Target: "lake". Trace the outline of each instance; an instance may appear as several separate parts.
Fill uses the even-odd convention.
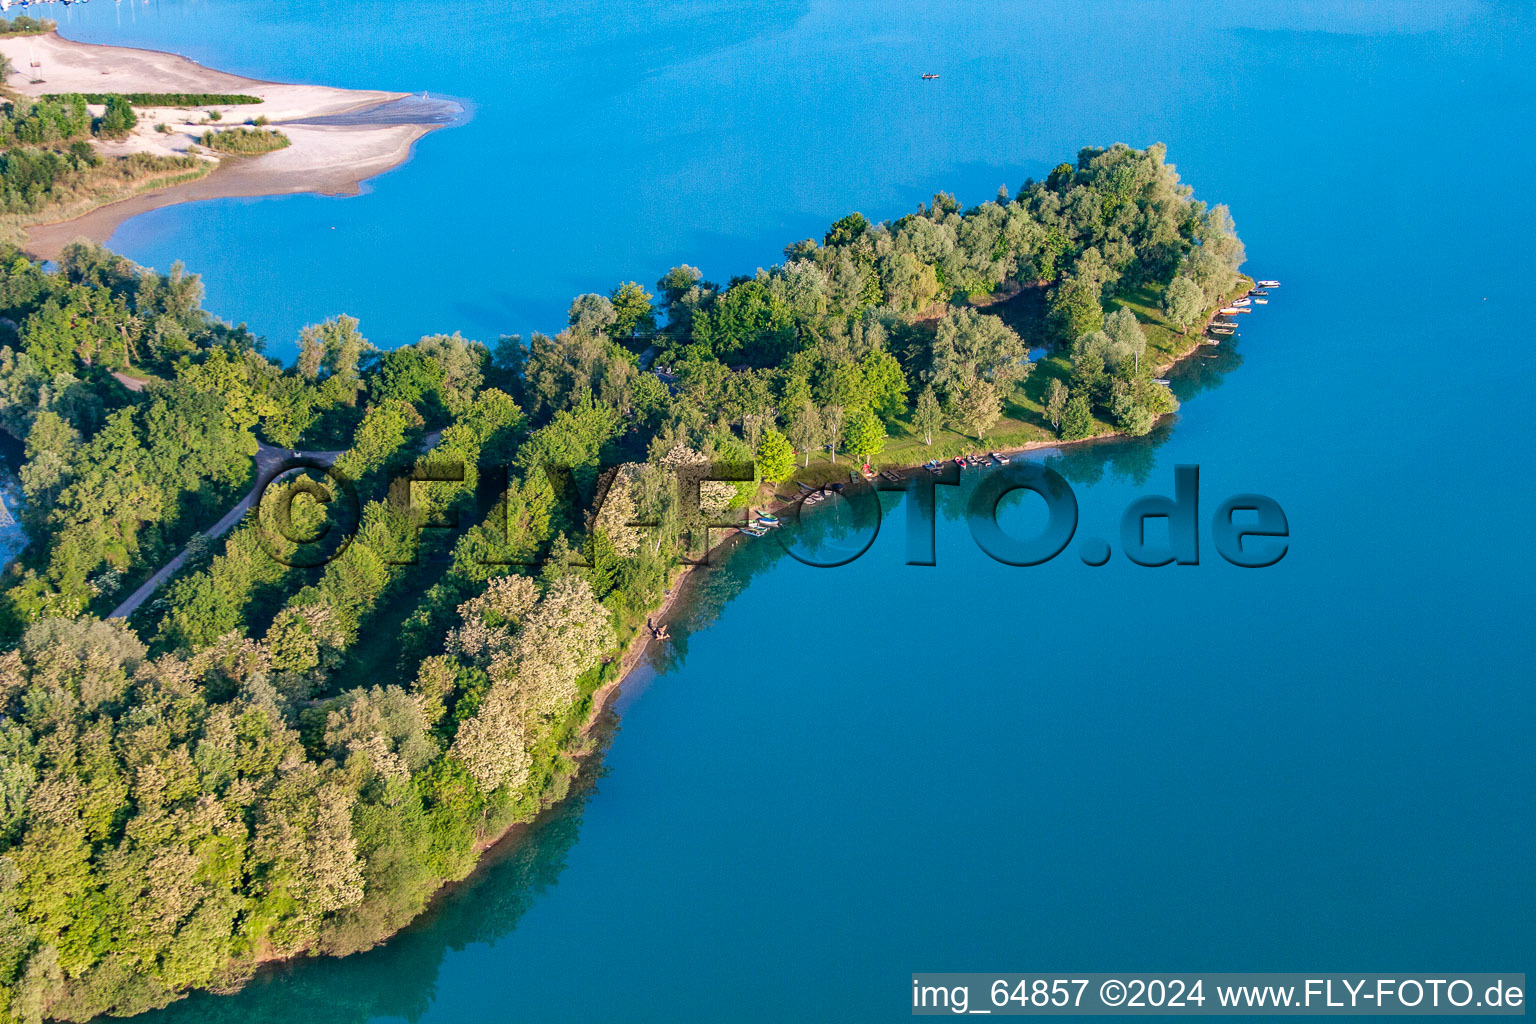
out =
[[[905,566],[902,511],[893,503],[870,551],[837,570],[806,567],[766,538],[702,576],[669,652],[627,688],[600,768],[564,803],[393,943],[354,958],[284,966],[233,997],[196,996],[148,1020],[170,1022],[898,1020],[908,1015],[911,971],[1522,971],[1536,959],[1536,902],[1531,610],[1533,476],[1526,408],[1536,374],[1520,296],[1531,294],[1533,73],[1536,35],[1529,7],[1490,4],[1254,5],[749,3],[307,3],[158,1],[63,9],[66,36],[164,49],[254,77],[433,92],[468,101],[471,121],[424,138],[410,163],[373,181],[364,197],[214,201],[160,210],[125,223],[111,244],[139,262],[203,273],[214,312],[248,322],[286,354],[299,325],[345,310],[382,346],[456,328],[473,338],[559,327],[571,296],[690,262],[718,281],[752,270],[851,209],[889,218],[943,189],[976,203],[1095,144],[1162,142],[1200,197],[1230,204],[1256,274],[1285,282],[1232,345],[1173,374],[1184,409],[1150,438],[1071,451],[1051,464],[1071,481],[1082,511],[1078,538],[1110,538],[1118,550],[1104,568],[1086,567],[1075,543],[1045,566],[1009,568],[977,550],[962,514],[968,487],[941,489],[937,567]],[[1171,494],[1176,464],[1200,465],[1201,565],[1142,569],[1119,552],[1119,514],[1141,494]],[[1278,566],[1246,571],[1219,559],[1207,534],[1210,511],[1236,492],[1268,494],[1286,509],[1291,549]],[[1003,512],[1024,533],[1039,510],[1022,501]]]

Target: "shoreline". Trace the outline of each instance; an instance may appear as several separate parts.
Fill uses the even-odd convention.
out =
[[[81,238],[103,244],[124,221],[143,213],[184,202],[303,193],[337,196],[358,195],[364,182],[407,162],[417,141],[453,120],[447,111],[463,109],[445,101],[438,108],[409,113],[412,94],[268,82],[206,68],[187,58],[159,51],[72,41],[54,33],[0,40],[0,49],[18,69],[5,85],[32,99],[47,93],[92,92],[242,93],[261,97],[261,104],[188,108],[139,107],[140,122],[126,140],[95,145],[104,157],[146,153],[163,156],[195,156],[213,165],[212,171],[187,182],[159,185],[60,219],[24,226],[26,252],[38,258],[55,260],[66,244]],[[291,139],[290,147],[257,156],[232,157],[211,155],[197,143],[204,129],[235,128],[256,117],[265,117]],[[407,109],[407,115],[369,120],[365,113],[382,108]],[[35,60],[40,64],[34,83],[21,71]],[[217,123],[206,118],[211,111],[221,115]]]
[[[616,677],[593,690],[585,716],[573,733],[573,744],[563,752],[571,764],[567,772],[556,777],[558,797],[541,799],[538,811],[525,820],[515,821],[494,836],[485,837],[474,845],[475,863],[462,878],[444,881],[430,895],[421,911],[397,929],[353,955],[379,949],[412,928],[421,927],[452,893],[476,880],[491,865],[493,857],[526,838],[570,796],[581,777],[594,768],[594,757],[607,748],[597,731],[606,723],[618,724],[614,703],[639,669],[656,638],[642,629],[623,645],[617,657],[620,667]],[[225,994],[239,990],[263,974],[294,966],[303,961],[328,957],[307,949],[280,956],[258,955],[248,962],[245,970],[227,989],[215,990]],[[667,624],[669,613],[683,600],[696,578],[697,562],[682,565],[661,603],[650,615],[657,626]],[[1043,440],[994,450],[1010,455],[1050,448],[1062,448],[1131,438],[1121,431],[1072,440]],[[1198,354],[1208,327],[1220,314],[1213,311],[1200,322],[1200,331],[1189,335],[1190,343],[1186,350],[1157,368],[1158,375]],[[708,548],[708,558],[729,558],[742,534],[730,531]],[[800,495],[786,501],[770,489],[769,502],[752,505],[774,514],[799,500]],[[924,469],[920,464],[885,467],[906,472]],[[177,1001],[189,995],[191,991],[179,993]],[[1159,418],[1159,424],[1177,412]]]
[[[616,677],[595,690],[585,719],[575,734],[580,745],[566,752],[573,765],[568,778],[573,780],[589,767],[588,761],[603,747],[592,735],[607,714],[618,714],[611,707],[657,639],[641,630],[624,647],[619,655],[620,669]],[[512,823],[501,834],[481,841],[475,848],[480,860],[466,877],[445,883],[434,892],[426,908],[411,924],[430,913],[434,905],[454,888],[471,882],[483,867],[484,855],[498,846],[516,841],[533,828],[545,814],[563,802],[563,798],[544,803],[537,815],[526,821]],[[1032,441],[1022,445],[992,449],[1010,455],[1133,438],[1120,430],[1083,438]],[[668,616],[694,581],[697,564],[684,564],[652,617],[658,626],[667,624]],[[1189,335],[1190,343],[1183,352],[1155,368],[1157,376],[1196,356],[1203,345],[1208,328],[1220,314],[1214,310],[1200,321],[1199,330]],[[708,558],[729,558],[741,533],[733,532],[721,536],[707,551]],[[757,506],[772,515],[799,501],[799,497],[786,501],[770,490],[770,501]],[[904,472],[920,471],[925,467],[921,463],[883,467]],[[1240,285],[1235,294],[1244,294],[1255,285],[1245,274],[1246,286]],[[1154,426],[1178,414],[1174,411],[1159,418]],[[399,931],[377,944],[389,942]]]
[[[641,630],[623,648],[619,656],[620,669],[616,677],[593,691],[587,715],[575,734],[580,744],[566,753],[573,763],[568,779],[574,779],[587,769],[589,760],[601,748],[592,735],[607,714],[612,713],[612,705],[657,639]],[[481,870],[485,854],[499,846],[517,840],[536,825],[545,814],[562,802],[563,798],[544,803],[537,815],[527,821],[515,822],[498,835],[481,841],[474,849],[481,858],[465,878],[443,883],[433,894],[425,910],[412,923],[431,912],[432,906],[454,888],[470,882]],[[1021,446],[1001,447],[993,450],[1010,455],[1133,438],[1127,433],[1113,431],[1084,438],[1031,441]],[[676,607],[694,581],[697,564],[685,564],[674,579],[662,603],[651,614],[657,626],[666,624],[668,614]],[[1159,375],[1197,355],[1204,342],[1208,327],[1220,314],[1214,310],[1200,321],[1199,331],[1189,334],[1190,343],[1186,350],[1156,368],[1155,373]],[[708,558],[729,558],[741,533],[727,533],[708,548]],[[754,504],[773,515],[796,503],[800,496],[786,502],[770,490],[770,502]],[[923,469],[923,463],[884,467],[908,473]],[[1244,294],[1255,285],[1246,275],[1235,294]],[[1178,413],[1173,411],[1158,419],[1159,424]],[[379,946],[391,940],[398,932],[380,941]]]

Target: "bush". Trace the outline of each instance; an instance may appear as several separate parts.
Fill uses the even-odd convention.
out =
[[[258,104],[264,101],[260,97],[242,94],[157,93],[88,93],[83,96],[88,103],[107,104],[114,97],[120,97],[137,107],[195,107]],[[58,95],[48,95],[46,99],[58,99]]]
[[[0,18],[0,37],[41,34],[57,29],[57,23],[49,19],[34,19],[25,15],[21,15],[13,19]]]
[[[49,145],[89,136],[92,130],[92,120],[84,98],[78,94],[44,98],[34,102],[19,100],[8,105],[0,115],[0,146],[27,145]]]
[[[219,132],[207,131],[201,138],[201,143],[210,150],[235,155],[255,155],[274,151],[291,146],[291,140],[279,131],[239,128]]]
[[[106,110],[102,117],[98,119],[93,130],[100,138],[117,139],[125,137],[138,124],[138,119],[129,102],[123,96],[112,96],[106,105]]]

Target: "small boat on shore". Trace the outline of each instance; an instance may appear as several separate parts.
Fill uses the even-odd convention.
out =
[[[1253,300],[1255,304],[1262,305],[1267,305],[1269,301],[1267,298],[1258,298]]]
[[[1153,378],[1153,383],[1166,386],[1171,383],[1170,379],[1166,378]]]
[[[1255,289],[1250,292],[1250,296],[1267,296],[1269,293],[1265,290],[1259,289]]]
[[[753,537],[761,537],[766,535],[767,530],[760,527],[752,526],[745,526],[740,528],[739,532],[746,534]]]
[[[991,457],[1000,465],[1007,465],[1010,461],[1008,456],[999,452],[990,452]]]
[[[1250,305],[1251,299],[1244,297],[1233,300],[1230,304],[1234,307],[1244,307]]]
[[[955,456],[953,462],[958,466],[964,468],[966,465],[966,459],[962,456]]]
[[[1256,285],[1261,288],[1272,288],[1279,287],[1281,283],[1277,280],[1262,280],[1256,281]]]
[[[769,514],[764,514],[758,517],[759,524],[771,526],[775,527],[781,524],[781,520],[777,516]]]

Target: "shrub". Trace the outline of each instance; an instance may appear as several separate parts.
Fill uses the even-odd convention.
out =
[[[240,128],[216,132],[206,131],[201,138],[201,143],[210,150],[235,155],[257,155],[288,147],[292,141],[279,131]]]
[[[106,105],[106,110],[102,117],[98,119],[94,127],[95,134],[102,138],[115,139],[125,137],[137,125],[138,119],[129,102],[123,96],[112,96]]]
[[[134,107],[196,107],[258,104],[264,101],[260,97],[242,94],[173,93],[88,93],[83,95],[87,102],[95,104],[107,104],[113,96],[124,98]],[[58,99],[58,95],[48,95],[46,99]]]

